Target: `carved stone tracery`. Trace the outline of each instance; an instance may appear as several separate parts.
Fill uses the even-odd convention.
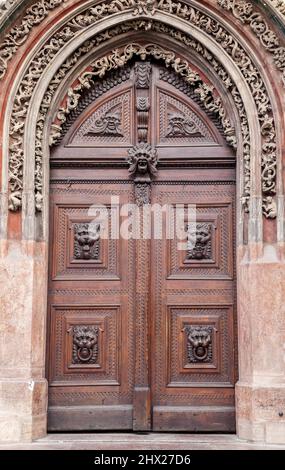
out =
[[[274,198],[276,182],[276,139],[274,122],[270,102],[261,75],[244,49],[217,21],[207,16],[196,8],[169,0],[161,0],[157,2],[149,2],[147,9],[147,16],[155,16],[153,8],[166,12],[183,19],[201,29],[223,47],[226,52],[231,56],[241,71],[250,88],[257,107],[263,142],[262,147],[262,187],[264,196],[263,203],[263,211],[266,217],[276,217],[276,211]],[[17,210],[21,205],[23,162],[23,132],[29,104],[33,90],[43,71],[55,55],[76,32],[104,17],[128,9],[133,9],[134,14],[140,15],[138,3],[131,0],[119,2],[115,0],[109,4],[101,4],[88,9],[68,22],[37,54],[33,60],[19,88],[15,99],[11,122],[10,160],[9,164],[11,193],[9,206],[11,210]],[[247,119],[242,102],[239,102],[239,113],[243,121],[241,125],[243,137],[245,174],[244,179],[244,185],[245,189],[243,198],[246,208],[249,197],[250,167],[250,148]],[[41,211],[42,201],[42,188],[41,149],[39,149],[36,159],[35,182],[35,193],[36,208]],[[162,32],[168,31],[172,35],[171,29],[176,40],[180,40],[182,36],[188,37],[164,25],[154,27],[151,21],[141,20],[137,22],[136,28],[142,27],[146,30],[152,28]],[[170,58],[169,64],[189,82],[195,79],[195,74],[190,76],[185,63],[179,59],[172,63]],[[200,47],[205,58],[211,62],[221,78],[221,64],[202,46],[188,36],[189,41],[196,42],[196,49]],[[41,130],[43,125],[51,97],[46,95],[42,103],[40,112]],[[100,71],[97,76],[102,77],[110,67],[104,58],[96,64]],[[108,33],[95,38],[95,44],[109,37]],[[88,41],[82,48],[87,52],[94,42]],[[227,85],[234,94],[234,85],[228,81]],[[121,58],[117,58],[115,67],[123,66],[120,62]],[[209,91],[200,88],[200,94],[205,93],[209,95]],[[89,83],[88,79],[80,85],[88,87]],[[145,60],[146,56],[142,54],[140,59]],[[170,57],[165,57],[167,64]],[[54,83],[53,92],[57,89]],[[38,141],[36,147],[38,149]]]

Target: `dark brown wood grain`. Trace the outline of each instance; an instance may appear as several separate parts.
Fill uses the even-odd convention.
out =
[[[167,76],[173,73],[153,62],[146,67],[133,63],[127,79],[122,82],[113,80],[109,90],[94,101],[88,101],[87,95],[81,114],[66,124],[66,132],[60,144],[52,151],[50,185],[50,245],[48,338],[47,342],[49,395],[49,430],[91,430],[222,431],[234,431],[234,386],[237,379],[235,292],[235,159],[232,151],[226,144],[218,121],[200,106],[183,83],[175,87]],[[150,184],[151,204],[196,206],[197,211],[195,230],[196,244],[190,243],[194,235],[185,211],[184,228],[189,226],[185,249],[178,250],[177,237],[171,240],[166,237],[166,214],[163,215],[162,240],[152,236],[150,240],[97,237],[101,226],[110,227],[112,213],[123,221],[120,209],[123,204],[136,202],[135,180],[129,173],[127,161],[128,149],[140,142],[147,142],[157,149],[158,159],[157,171]],[[107,205],[106,219],[93,221],[94,210],[90,212],[90,205]],[[118,205],[111,207],[111,197],[119,197]]]

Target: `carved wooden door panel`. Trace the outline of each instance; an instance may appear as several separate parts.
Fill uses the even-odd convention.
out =
[[[133,188],[126,184],[110,184],[98,185],[86,182],[62,183],[58,181],[51,184],[51,238],[53,255],[50,270],[50,330],[51,338],[49,350],[50,363],[49,370],[49,421],[50,429],[130,429],[132,425],[132,406],[134,354],[133,317],[134,302],[133,243],[124,239],[112,240],[98,237],[99,230],[98,219],[94,224],[89,202],[106,206],[108,216],[102,220],[102,224],[111,224],[111,217],[118,217],[119,207],[111,206],[111,196],[119,197],[121,204],[131,201]]]
[[[63,127],[63,136],[51,156],[49,314],[48,359],[49,401],[49,430],[128,429],[141,430],[234,431],[234,385],[236,378],[235,322],[234,227],[235,162],[233,152],[226,144],[219,119],[201,104],[189,84],[159,63],[138,61],[110,74],[84,93],[77,108],[69,113]],[[155,216],[149,216],[152,224],[147,236],[141,224],[128,237],[121,227],[142,221],[145,208],[161,207],[161,236],[154,235]],[[176,230],[169,237],[169,227],[177,216],[176,207],[184,208],[179,223],[185,236],[182,249]],[[136,204],[138,218],[130,224],[127,204]],[[190,205],[197,210],[194,223],[185,209]]]
[[[219,176],[205,171],[201,182],[201,173],[194,178],[193,172],[183,171],[177,181],[155,183],[153,189],[153,201],[163,206],[196,204],[196,218],[195,223],[185,210],[182,223],[187,236],[185,247],[179,248],[180,240],[175,236],[171,239],[157,240],[153,247],[152,258],[153,267],[152,271],[152,357],[154,358],[152,366],[152,417],[154,430],[231,431],[235,429],[234,406],[235,360],[234,315],[233,294],[234,290],[233,277],[233,219],[235,186],[232,181],[219,181]]]

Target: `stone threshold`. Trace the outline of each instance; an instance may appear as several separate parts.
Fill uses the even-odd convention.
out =
[[[59,433],[49,434],[45,437],[31,443],[25,442],[14,443],[8,442],[0,444],[0,450],[191,450],[285,450],[285,445],[274,445],[259,443],[253,443],[248,441],[240,440],[236,435],[224,434],[198,434],[176,433],[121,433]]]

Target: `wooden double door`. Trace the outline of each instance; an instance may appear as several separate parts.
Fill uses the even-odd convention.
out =
[[[219,125],[195,98],[189,86],[158,63],[136,62],[126,68],[115,72],[86,92],[80,109],[72,113],[64,128],[64,136],[58,146],[52,150],[50,192],[50,254],[48,336],[49,430],[235,431],[234,385],[237,378],[236,363],[234,236],[235,171],[233,153],[226,144]]]

